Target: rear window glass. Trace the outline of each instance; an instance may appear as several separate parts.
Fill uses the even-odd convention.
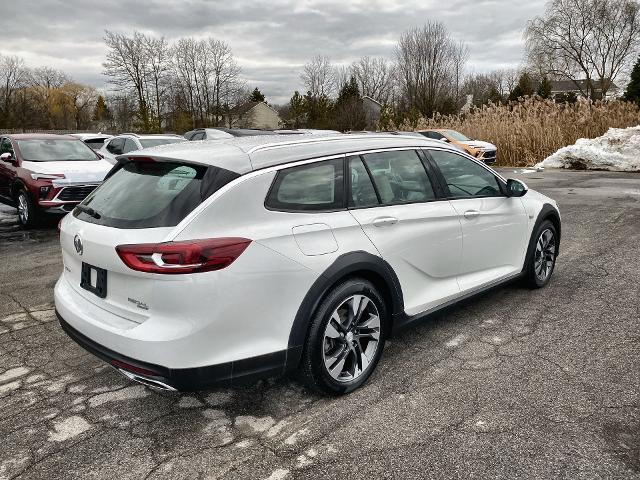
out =
[[[119,166],[98,189],[94,190],[74,212],[75,216],[85,221],[117,228],[133,229],[175,226],[209,196],[234,179],[240,177],[237,173],[212,166],[208,167],[198,165],[162,162],[128,162]]]
[[[286,169],[279,172],[267,198],[266,206],[275,210],[302,211],[334,210],[343,208],[344,185],[343,180],[343,164],[342,159],[325,161]]]

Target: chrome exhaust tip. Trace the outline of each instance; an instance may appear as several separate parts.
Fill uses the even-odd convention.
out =
[[[124,369],[116,368],[117,371],[129,379],[133,381],[144,385],[149,387],[167,391],[178,391],[175,388],[160,381],[142,376],[125,370]]]

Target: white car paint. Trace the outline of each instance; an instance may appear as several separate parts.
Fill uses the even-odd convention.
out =
[[[521,198],[505,197],[457,199],[324,212],[286,212],[265,208],[265,200],[278,172],[292,166],[345,157],[335,151],[366,151],[368,146],[378,149],[436,148],[459,152],[436,141],[415,137],[351,135],[313,141],[260,139],[189,143],[148,149],[143,153],[162,162],[163,156],[222,166],[233,165],[248,169],[200,204],[175,227],[127,229],[102,226],[67,215],[62,222],[60,236],[64,269],[55,289],[55,308],[69,325],[94,342],[129,358],[172,369],[195,368],[234,362],[286,350],[295,316],[311,287],[338,258],[349,252],[363,252],[383,258],[393,269],[401,285],[406,316],[418,315],[493,283],[513,277],[522,270],[528,244],[537,216],[544,204],[556,205],[554,201],[532,190]],[[223,237],[245,237],[253,241],[234,263],[221,270],[193,274],[167,275],[140,272],[127,268],[116,252],[117,245],[178,241]],[[79,286],[82,261],[107,270],[109,294],[102,299]],[[79,255],[73,241],[81,237],[84,251]],[[277,163],[278,154],[287,157],[288,163]],[[479,162],[465,155],[470,160],[499,175]],[[478,212],[466,219],[467,211]],[[317,155],[324,149],[329,155]],[[268,166],[254,170],[258,164]]]

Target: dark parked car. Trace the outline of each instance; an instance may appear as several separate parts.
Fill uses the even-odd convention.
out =
[[[70,211],[100,184],[112,166],[102,158],[81,140],[76,137],[65,135],[27,134],[16,134],[12,135],[0,135],[0,200],[17,206],[19,223],[26,228],[32,227],[44,212],[64,214]]]

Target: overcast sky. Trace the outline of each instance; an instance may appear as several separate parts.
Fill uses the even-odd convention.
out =
[[[443,21],[455,38],[466,42],[470,50],[469,71],[481,72],[504,67],[517,67],[521,62],[523,51],[522,33],[528,19],[542,12],[545,0],[421,0],[398,2],[383,0],[272,0],[263,2],[240,0],[215,1],[197,0],[1,0],[3,22],[0,37],[0,53],[22,56],[30,67],[48,65],[65,71],[78,81],[100,88],[106,87],[102,69],[105,53],[103,38],[105,29],[126,33],[137,30],[165,37],[170,40],[184,36],[205,37],[210,36],[227,41],[235,54],[249,87],[258,86],[271,103],[285,103],[294,90],[302,88],[299,75],[302,65],[316,54],[328,55],[333,63],[347,64],[363,55],[392,57],[395,44],[403,31],[431,20]]]

